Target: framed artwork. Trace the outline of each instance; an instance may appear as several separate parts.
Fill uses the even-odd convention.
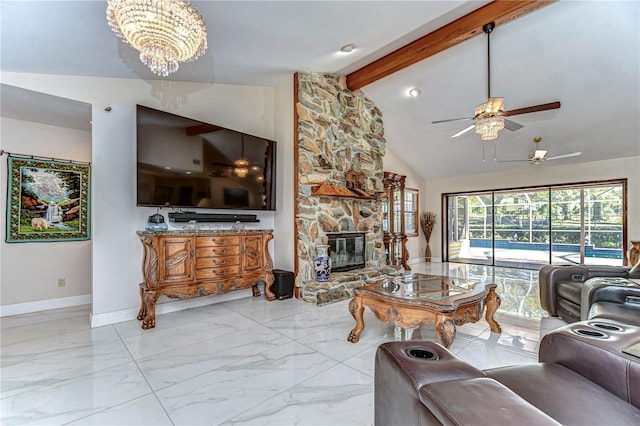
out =
[[[18,242],[90,240],[89,192],[90,188],[90,165],[67,162],[8,156],[7,201],[7,221],[6,243]]]

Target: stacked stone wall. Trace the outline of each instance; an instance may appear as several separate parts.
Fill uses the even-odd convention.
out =
[[[298,78],[297,128],[298,132],[298,213],[296,218],[298,231],[297,242],[298,269],[296,285],[302,286],[304,282],[315,279],[312,259],[316,256],[316,246],[327,242],[326,232],[366,232],[366,268],[373,268],[385,265],[382,223],[382,203],[378,200],[366,200],[312,195],[312,188],[320,184],[346,186],[346,172],[351,170],[365,174],[366,191],[383,192],[383,157],[386,149],[381,111],[360,91],[352,92],[346,87],[346,77],[314,73],[299,73]]]

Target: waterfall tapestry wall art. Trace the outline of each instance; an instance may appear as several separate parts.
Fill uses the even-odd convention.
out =
[[[67,162],[8,156],[8,176],[7,223],[6,242],[25,242],[90,240],[90,216],[89,201],[90,179],[90,165]]]

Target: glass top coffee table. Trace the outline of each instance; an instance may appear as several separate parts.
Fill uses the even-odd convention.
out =
[[[355,297],[349,304],[349,310],[356,322],[356,327],[349,333],[348,342],[357,343],[364,328],[363,312],[366,305],[380,321],[393,323],[403,328],[416,329],[430,322],[434,323],[439,341],[444,346],[449,348],[455,338],[456,326],[471,322],[476,322],[481,318],[486,306],[486,320],[489,324],[492,332],[501,333],[501,327],[493,317],[501,302],[495,291],[497,284],[470,281],[460,278],[422,274],[418,273],[382,280],[354,289]]]

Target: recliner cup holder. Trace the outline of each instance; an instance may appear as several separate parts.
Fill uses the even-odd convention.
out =
[[[600,331],[596,330],[592,330],[582,328],[571,330],[576,334],[584,336],[601,339],[605,339],[608,338],[608,335]]]
[[[599,322],[594,322],[589,324],[590,325],[597,328],[604,330],[616,332],[620,332],[625,331],[620,327],[616,325],[607,323]]]
[[[407,348],[405,352],[410,358],[419,359],[427,361],[434,361],[439,359],[437,354],[429,350],[422,348],[414,347],[412,348]]]

